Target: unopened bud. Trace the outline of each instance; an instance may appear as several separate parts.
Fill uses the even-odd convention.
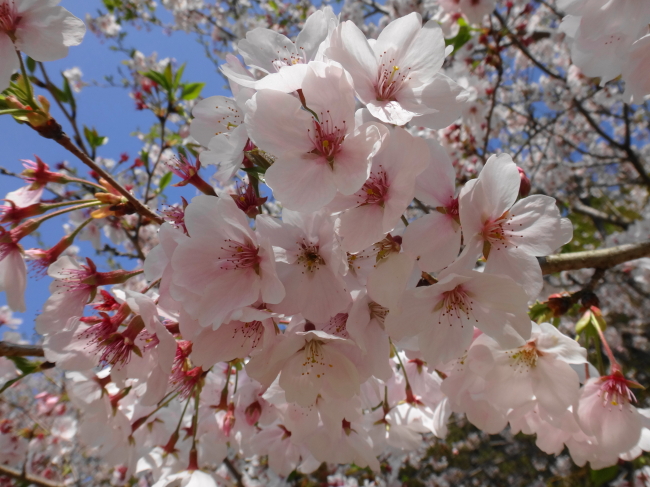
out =
[[[522,168],[517,167],[520,177],[520,183],[519,196],[522,198],[526,197],[530,194],[531,188],[531,183],[527,176]]]

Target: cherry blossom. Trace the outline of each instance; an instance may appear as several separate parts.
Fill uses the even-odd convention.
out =
[[[421,16],[415,12],[392,22],[383,29],[376,42],[371,45],[357,26],[350,21],[342,22],[332,35],[330,48],[326,52],[327,56],[340,63],[350,74],[354,80],[354,90],[373,116],[386,123],[404,125],[416,116],[419,125],[437,128],[446,126],[461,114],[457,100],[462,90],[455,82],[439,72],[446,55],[450,53],[445,47],[442,31],[436,21],[430,20],[423,27]]]
[[[303,110],[301,101],[290,95],[271,90],[260,90],[246,105],[246,124],[251,138],[256,145],[276,158],[265,174],[265,181],[287,208],[299,211],[315,211],[333,200],[337,190],[347,196],[359,191],[370,174],[371,159],[380,147],[383,131],[370,122],[355,129],[353,86],[346,72],[338,66],[312,62],[304,78],[301,90],[308,110]]]
[[[173,252],[172,261],[173,272],[172,280],[174,287],[171,291],[173,298],[184,302],[184,308],[204,326],[218,327],[232,311],[253,303],[261,297],[266,303],[279,303],[284,297],[284,288],[277,277],[272,250],[268,240],[260,240],[250,228],[245,214],[239,210],[232,199],[201,195],[195,198],[185,210],[185,224],[191,238],[182,240]],[[203,275],[205,279],[197,280],[197,269],[199,275]]]
[[[67,56],[69,46],[80,45],[85,33],[85,26],[82,21],[61,6],[57,6],[58,0],[50,0],[46,2],[35,3],[29,0],[3,0],[0,4],[0,72],[0,92],[8,87],[12,73],[19,68],[19,61],[15,50],[22,51],[36,61],[53,61]]]

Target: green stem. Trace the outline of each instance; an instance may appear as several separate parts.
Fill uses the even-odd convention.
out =
[[[20,62],[21,72],[24,79],[25,86],[27,91],[28,104],[35,110],[39,109],[34,99],[34,95],[29,78],[27,74],[21,52],[16,48],[16,53],[18,57]]]

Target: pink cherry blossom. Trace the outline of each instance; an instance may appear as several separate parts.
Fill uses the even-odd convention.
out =
[[[429,155],[429,165],[416,181],[415,196],[418,200],[434,209],[408,225],[403,236],[403,243],[404,251],[416,259],[420,269],[429,272],[436,272],[450,264],[459,254],[461,242],[461,235],[459,215],[458,199],[455,195],[455,186],[456,174],[446,151],[435,140],[428,140]]]
[[[245,214],[239,209],[231,198],[218,198],[201,194],[191,202],[185,213],[185,221],[190,237],[181,241],[173,252],[172,260],[173,274],[172,279],[174,286],[170,291],[175,300],[182,301],[187,312],[199,321],[200,325],[218,327],[231,312],[255,302],[260,298],[267,303],[279,303],[284,297],[284,288],[276,274],[273,253],[268,240],[260,239],[250,228]]]
[[[306,318],[315,322],[325,322],[337,313],[346,310],[352,299],[346,289],[342,275],[346,267],[345,255],[341,249],[336,230],[339,224],[337,219],[324,210],[308,214],[284,209],[282,215],[283,219],[281,223],[265,215],[256,218],[260,234],[269,239],[276,253],[278,275],[286,290],[286,296],[280,303],[271,307],[275,311],[286,314],[295,314],[300,313]]]
[[[541,270],[536,256],[548,255],[572,239],[572,224],[568,219],[562,218],[553,198],[542,195],[533,195],[517,201],[520,187],[520,176],[516,166],[508,154],[492,155],[477,179],[466,184],[460,195],[460,219],[466,246],[460,259],[473,267],[475,261],[482,254],[487,260],[485,268],[486,273],[507,275],[519,283],[532,299],[537,296],[542,287]]]
[[[384,142],[380,151],[373,158],[370,176],[361,189],[351,196],[339,196],[328,206],[333,209],[350,208],[342,213],[340,233],[344,250],[352,253],[359,252],[384,238],[385,234],[393,230],[413,198],[416,177],[427,167],[428,151],[424,141],[411,135],[403,129],[395,128]]]
[[[67,56],[69,46],[75,46],[80,44],[85,34],[85,26],[82,21],[61,6],[57,6],[60,0],[48,0],[36,2],[32,0],[1,0],[0,8],[0,92],[8,87],[12,73],[19,68],[19,61],[15,50],[23,52],[34,60],[43,62],[56,60]]]
[[[371,44],[357,26],[351,21],[342,22],[332,35],[330,48],[326,52],[327,56],[340,63],[350,74],[354,80],[354,88],[359,98],[366,106],[372,115],[383,122],[403,126],[416,116],[418,125],[434,128],[444,128],[460,115],[460,106],[456,99],[463,89],[440,72],[445,56],[452,50],[446,50],[442,30],[434,19],[422,26],[421,16],[414,12],[392,22],[384,28],[376,41]]]
[[[386,320],[387,331],[394,340],[402,340],[409,337],[417,336],[420,351],[430,366],[436,367],[463,356],[468,349],[472,339],[474,326],[503,343],[515,343],[525,337],[530,337],[530,322],[526,310],[526,296],[517,283],[505,276],[491,276],[473,271],[460,274],[449,274],[435,284],[405,291],[397,307],[391,310]]]
[[[352,84],[346,72],[338,66],[312,62],[305,76],[301,92],[309,111],[303,109],[299,99],[291,95],[271,90],[260,90],[246,105],[246,123],[250,137],[257,146],[275,157],[275,161],[266,172],[265,181],[286,208],[299,211],[315,211],[330,202],[338,191],[345,195],[350,195],[360,190],[370,174],[371,159],[380,147],[382,133],[376,125],[369,123],[355,129],[354,113],[355,107]]]

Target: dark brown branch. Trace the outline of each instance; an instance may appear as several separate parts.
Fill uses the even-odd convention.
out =
[[[8,467],[4,465],[0,465],[0,476],[4,476],[12,478],[19,480],[25,481],[25,485],[26,484],[34,485],[42,487],[63,487],[63,484],[57,483],[44,478],[21,472],[15,469]]]
[[[228,457],[226,457],[223,462],[234,477],[235,477],[237,486],[240,487],[244,487],[242,474],[241,474],[232,462]]]
[[[628,261],[650,256],[650,241],[634,244],[628,244],[597,250],[559,254],[538,258],[543,274],[550,274],[563,271],[584,269],[586,268],[607,269],[618,265]]]
[[[0,356],[11,357],[26,357],[33,356],[44,357],[44,352],[42,346],[38,345],[24,345],[12,343],[10,342],[0,341]]]
[[[87,166],[97,173],[100,177],[104,179],[129,201],[140,215],[144,216],[157,223],[162,224],[164,220],[141,202],[120,184],[107,172],[101,168],[72,142],[70,138],[65,133],[63,136],[55,139],[59,144],[73,154]]]

